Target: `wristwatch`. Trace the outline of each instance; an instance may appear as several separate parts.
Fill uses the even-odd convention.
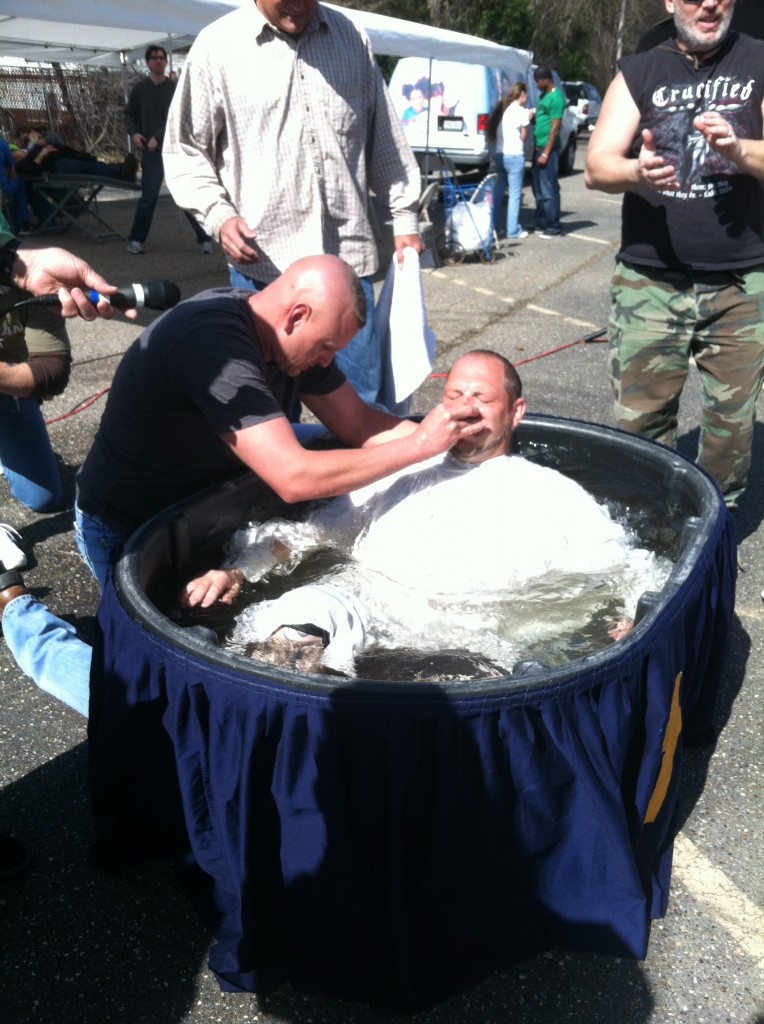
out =
[[[0,249],[0,286],[11,286],[13,282],[12,278],[13,268],[16,258],[19,243],[17,239],[13,239]]]

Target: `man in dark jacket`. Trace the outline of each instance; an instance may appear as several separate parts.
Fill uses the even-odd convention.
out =
[[[128,251],[134,254],[143,254],[145,241],[149,233],[164,176],[162,148],[167,117],[177,82],[166,76],[167,52],[162,46],[152,45],[146,51],[145,58],[150,74],[142,79],[132,88],[125,111],[125,125],[134,147],[141,153],[142,167],[141,183],[142,194],[137,206],[128,241]],[[201,254],[210,254],[213,250],[212,240],[189,213],[185,214],[194,231]]]

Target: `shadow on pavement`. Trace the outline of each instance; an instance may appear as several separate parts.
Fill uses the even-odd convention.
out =
[[[205,962],[209,939],[190,908],[168,863],[148,863],[135,870],[118,874],[99,873],[88,865],[88,848],[91,826],[86,780],[86,743],[82,743],[4,788],[0,798],[0,831],[13,834],[25,844],[33,860],[29,871],[2,885],[3,919],[3,1016],[8,1022],[48,1024],[116,1021],[168,1024],[185,1019],[193,1000],[199,968]]]

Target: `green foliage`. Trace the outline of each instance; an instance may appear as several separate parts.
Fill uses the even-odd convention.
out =
[[[551,64],[564,79],[581,79],[593,82],[602,90],[606,89],[614,73],[618,48],[624,53],[633,52],[642,33],[665,16],[664,0],[336,0],[340,5],[358,7],[391,16],[464,32],[503,44],[531,50],[537,63]],[[388,57],[380,61],[387,78],[392,70]],[[621,17],[623,21],[622,35],[618,35]]]
[[[475,5],[478,9],[475,21],[470,31],[476,35],[504,45],[509,45],[523,49],[529,49],[533,33],[533,24],[531,0],[486,0]]]

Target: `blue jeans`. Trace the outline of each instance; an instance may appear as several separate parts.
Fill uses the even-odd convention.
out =
[[[72,625],[56,617],[49,609],[30,594],[25,594],[12,600],[5,608],[2,618],[3,634],[8,647],[22,671],[42,689],[87,718],[89,708],[89,688],[92,648],[80,639]]]
[[[38,512],[49,512],[61,508],[63,503],[63,490],[57,462],[50,442],[39,401],[33,398],[16,398],[0,393],[0,459],[12,496],[27,507]]]
[[[82,510],[79,505],[75,504],[75,537],[78,550],[103,590],[111,568],[120,556],[124,540],[99,518]]]
[[[503,163],[505,175],[508,182],[508,198],[506,228],[506,234],[507,238],[517,237],[520,233],[519,214],[522,198],[522,190],[525,168],[525,160],[523,154],[503,154]]]
[[[558,178],[559,166],[559,150],[553,150],[545,164],[539,166],[538,157],[542,150],[538,148],[534,152],[532,167],[532,184],[534,196],[536,203],[536,213],[535,226],[537,231],[557,234],[561,233],[560,220],[560,194]]]
[[[503,153],[498,152],[494,154],[493,164],[497,179],[493,196],[493,230],[497,235],[501,235],[501,216],[504,200],[508,185],[508,178]]]
[[[5,197],[9,219],[12,230],[16,231],[30,226],[30,214],[25,183],[17,178],[7,180],[0,186]]]
[[[378,404],[382,374],[382,361],[381,350],[374,335],[374,312],[375,306],[373,285],[371,277],[363,277],[360,281],[367,303],[367,317],[365,326],[353,337],[347,346],[336,355],[336,362],[363,401],[371,405]],[[243,288],[256,292],[266,287],[265,283],[246,277],[234,268],[229,266],[229,275],[232,286]]]
[[[2,629],[8,647],[21,670],[42,689],[87,718],[89,708],[90,670],[92,648],[80,638],[73,626],[53,614],[48,607],[28,593],[10,601],[3,612]],[[75,529],[78,548],[102,588],[112,565],[120,555],[122,539],[98,518],[83,512],[75,505]]]
[[[163,163],[161,151],[153,152],[143,151],[141,159],[141,197],[138,202],[128,240],[144,243],[148,236],[164,176]],[[190,213],[182,211],[193,228],[198,244],[211,239]]]

